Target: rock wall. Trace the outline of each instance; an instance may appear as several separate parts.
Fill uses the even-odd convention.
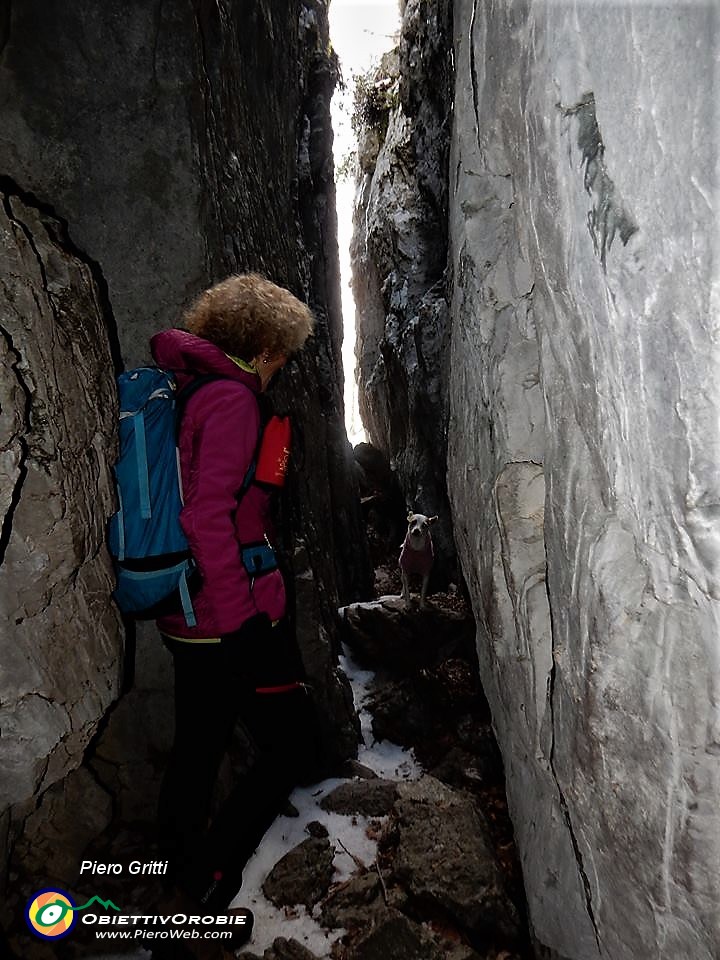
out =
[[[719,454],[716,252],[718,11],[710,4],[664,5],[455,0],[455,119],[450,171],[450,236],[453,274],[449,457],[448,474],[458,547],[477,618],[481,670],[506,766],[508,794],[524,871],[531,923],[539,943],[570,960],[711,959],[720,953],[720,812],[720,680],[718,550]]]
[[[447,0],[432,5],[412,0],[405,7],[399,47],[384,59],[359,111],[362,122],[359,150],[360,179],[354,215],[354,235],[351,250],[356,311],[359,397],[362,418],[372,443],[387,454],[410,510],[440,515],[434,534],[437,557],[436,571],[446,579],[455,575],[455,556],[445,482],[447,406],[446,364],[447,356],[447,157],[449,146],[452,71],[450,51],[451,3]]]
[[[480,666],[502,751],[534,932],[542,953],[568,958],[710,958],[720,951],[717,789],[719,784],[718,497],[717,285],[713,269],[717,180],[717,13],[710,4],[673,6],[457,0],[454,5],[454,123],[449,164],[450,319],[448,481],[456,541],[477,619]],[[409,496],[434,488],[423,469],[429,431],[442,450],[443,335],[428,338],[426,278],[441,276],[445,235],[442,214],[429,209],[417,170],[420,155],[441,175],[443,130],[424,122],[406,93],[443,89],[442,36],[432,32],[445,8],[407,3],[398,64],[387,59],[376,79],[399,97],[361,143],[362,178],[355,245],[355,284],[362,324],[359,341],[363,412],[373,442],[388,453]],[[427,134],[435,149],[418,150]]]
[[[196,1],[173,6],[150,0],[109,13],[86,1],[73,7],[37,1],[13,6],[0,60],[1,166],[30,192],[50,203],[72,225],[74,241],[100,265],[118,328],[121,362],[129,366],[148,361],[148,335],[177,321],[183,306],[204,286],[236,270],[258,269],[310,301],[319,327],[283,399],[297,411],[298,437],[316,437],[318,449],[327,449],[328,470],[318,470],[299,498],[311,556],[322,569],[317,579],[346,594],[367,589],[368,575],[355,511],[338,508],[347,501],[350,453],[344,436],[340,344],[342,340],[329,102],[336,79],[336,66],[329,50],[326,4],[322,0],[288,3],[269,0],[246,7],[227,0],[213,6]],[[327,504],[341,559],[333,570],[327,565]],[[302,468],[311,474],[316,461],[308,457]]]
[[[112,364],[131,366],[149,359],[147,341],[152,332],[175,323],[184,304],[205,286],[233,271],[260,270],[308,301],[317,318],[317,333],[276,396],[279,406],[292,409],[294,421],[293,476],[282,503],[288,561],[297,579],[298,623],[309,673],[318,683],[330,757],[345,757],[355,749],[354,715],[344,679],[336,670],[335,621],[339,602],[369,594],[371,578],[343,422],[340,350],[341,331],[329,100],[337,75],[328,40],[326,4],[318,0],[253,3],[145,0],[111,9],[83,0],[70,8],[59,0],[30,0],[6,7],[0,29],[0,170],[66,223],[83,261],[91,263],[117,330],[101,328],[90,313],[87,333],[79,322],[59,342],[73,360],[73,375],[62,387],[62,406],[52,366],[48,366],[46,417],[59,434],[66,406],[84,407],[86,389],[101,402],[103,447],[87,445],[85,423],[67,425],[68,449],[101,452],[113,443]],[[105,636],[118,626],[107,604],[108,581],[92,585],[93,607],[70,625],[54,580],[39,580],[43,562],[73,575],[73,557],[97,554],[112,501],[93,480],[66,479],[70,455],[55,465],[55,486],[85,487],[85,499],[69,500],[64,488],[54,491],[56,525],[25,545],[29,558],[12,563],[30,608],[50,606],[55,651],[73,649],[71,664],[88,647],[87,663],[78,668],[78,684],[87,681],[83,716],[73,721],[67,764],[52,760],[55,777],[81,761],[88,731],[98,723],[117,687],[118,639]],[[116,798],[116,810],[131,819],[153,816],[158,777],[169,734],[171,668],[152,629],[138,631],[135,685],[106,724],[88,768]],[[46,696],[21,701],[37,732],[37,758],[25,747],[15,793],[24,800],[49,780],[44,771],[57,731],[66,723],[64,701],[49,681]],[[6,641],[12,648],[11,668],[4,675],[9,704],[23,697],[25,660],[47,654],[32,647],[28,615],[25,624],[11,622]],[[12,370],[25,369],[15,358],[30,352],[41,360],[59,339],[39,338],[29,315],[8,348]],[[21,413],[10,423],[5,463],[13,484],[23,461]],[[32,399],[20,386],[13,387],[18,410]],[[87,351],[94,359],[86,374],[80,360]],[[89,297],[84,294],[72,316],[77,320]],[[73,508],[78,520],[72,526],[63,511]],[[14,499],[4,508],[19,515]],[[41,689],[33,675],[26,688]],[[70,583],[80,593],[83,577]]]
[[[0,259],[4,267],[0,300],[0,348],[4,373],[0,385],[0,712],[0,878],[4,875],[8,852],[44,793],[77,766],[104,713],[118,693],[122,655],[119,617],[110,601],[111,573],[103,547],[105,518],[113,508],[110,467],[115,454],[114,427],[117,412],[112,380],[107,313],[90,265],[73,249],[61,222],[20,196],[7,180],[0,191]]]

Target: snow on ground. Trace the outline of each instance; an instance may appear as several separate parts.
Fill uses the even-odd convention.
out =
[[[345,933],[340,929],[330,934],[322,928],[303,906],[288,910],[280,910],[267,900],[262,893],[262,884],[270,870],[285,853],[307,838],[306,825],[315,820],[326,826],[330,840],[336,847],[334,880],[340,882],[350,877],[357,868],[353,855],[369,868],[375,862],[377,849],[376,842],[367,836],[368,818],[360,816],[345,816],[324,811],[318,806],[321,799],[344,780],[331,779],[310,787],[297,789],[291,796],[291,802],[299,812],[299,817],[280,816],[266,833],[260,846],[244,870],[242,888],[232,905],[249,907],[255,915],[254,935],[247,948],[260,955],[278,936],[294,938],[320,957],[327,956],[334,941]],[[339,661],[352,686],[356,709],[359,714],[364,744],[360,745],[358,760],[382,778],[400,780],[418,779],[422,772],[412,752],[386,741],[373,742],[371,727],[371,718],[366,709],[366,701],[374,676],[372,672],[360,670],[346,651]]]
[[[325,811],[318,806],[322,798],[345,780],[336,778],[294,791],[289,799],[300,815],[296,817],[279,816],[265,835],[258,849],[243,871],[243,886],[231,905],[251,908],[255,917],[254,935],[245,949],[261,955],[279,936],[296,939],[319,957],[327,957],[333,942],[341,937],[345,931],[336,930],[332,934],[322,928],[304,906],[281,910],[275,907],[262,893],[262,884],[272,868],[283,855],[307,838],[306,825],[312,821],[320,822],[327,828],[330,840],[336,848],[334,881],[341,882],[349,878],[358,868],[353,856],[370,868],[376,859],[377,843],[367,835],[370,819],[357,815],[345,816]],[[418,779],[422,771],[412,752],[386,741],[374,742],[371,727],[371,717],[365,706],[374,676],[373,672],[361,670],[345,650],[339,661],[351,684],[364,742],[359,746],[358,761],[385,779],[404,780]],[[147,960],[151,953],[141,950],[131,955],[125,954],[115,960]],[[384,818],[372,818],[375,823]],[[106,956],[101,960],[114,960]]]
[[[387,779],[404,780],[418,779],[422,771],[412,752],[387,741],[374,741],[371,724],[372,718],[366,707],[367,700],[374,680],[374,672],[361,670],[352,659],[347,649],[343,647],[344,654],[339,659],[340,665],[350,681],[353,691],[355,706],[359,716],[363,741],[358,749],[358,761],[372,770],[379,776]]]

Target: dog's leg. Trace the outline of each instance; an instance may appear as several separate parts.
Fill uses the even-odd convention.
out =
[[[402,597],[405,607],[409,607],[410,603],[409,580],[408,575],[405,570],[401,570],[402,582]]]
[[[420,600],[420,608],[426,608],[426,596],[429,580],[429,573],[423,576],[421,589]]]

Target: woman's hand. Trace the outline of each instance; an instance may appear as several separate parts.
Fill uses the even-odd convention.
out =
[[[247,620],[239,630],[222,636],[221,641],[228,668],[246,681],[248,686],[259,692],[281,692],[284,687],[293,688],[304,681],[304,670],[298,647],[287,620],[283,619],[273,625],[266,614],[260,613]]]

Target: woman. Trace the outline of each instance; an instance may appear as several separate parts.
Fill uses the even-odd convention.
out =
[[[191,628],[182,612],[161,618],[157,624],[173,657],[175,674],[175,740],[160,796],[160,831],[176,881],[207,907],[224,908],[240,886],[242,867],[281,807],[297,776],[297,736],[302,726],[296,719],[302,712],[301,664],[285,623],[286,601],[282,576],[272,560],[268,489],[249,481],[262,427],[258,398],[291,355],[301,348],[314,327],[310,310],[286,290],[257,275],[233,276],[203,292],[184,317],[187,330],[171,329],[158,334],[150,342],[157,365],[174,371],[180,392],[200,376],[208,379],[190,394],[182,414],[179,433],[180,470],[184,496],[181,522],[203,583],[192,599],[196,623]],[[243,720],[258,750],[257,760],[208,830],[211,798],[221,760],[238,716]]]

